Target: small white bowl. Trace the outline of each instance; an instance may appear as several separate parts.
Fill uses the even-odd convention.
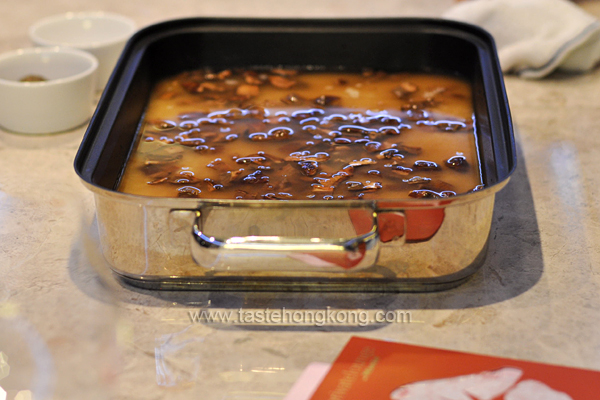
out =
[[[90,52],[98,59],[99,63],[97,89],[102,90],[106,84],[123,49],[126,42],[135,31],[135,23],[130,19],[120,15],[102,12],[81,12],[75,13],[71,12],[64,14],[50,17],[40,20],[30,27],[29,35],[34,44],[41,46],[67,46]]]
[[[98,66],[98,61],[93,55],[76,49],[55,47],[21,49],[0,55],[0,126],[6,130],[24,133],[38,134],[65,131],[84,124],[91,115],[95,92],[96,73]],[[20,80],[28,76],[38,76],[46,80],[36,82],[24,82]]]

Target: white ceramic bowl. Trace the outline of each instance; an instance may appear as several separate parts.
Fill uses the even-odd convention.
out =
[[[120,15],[102,12],[84,12],[74,13],[73,12],[50,17],[40,20],[30,27],[29,32],[30,37],[34,44],[41,46],[67,46],[87,51],[93,54],[99,62],[97,89],[102,90],[106,84],[123,49],[126,42],[135,31],[135,23],[130,19]]]
[[[59,132],[74,128],[85,123],[91,115],[95,91],[96,72],[98,67],[98,62],[94,56],[86,52],[75,49],[54,47],[20,49],[0,55],[0,127],[10,131],[35,134]],[[43,82],[24,82],[20,80],[31,75],[46,78]]]

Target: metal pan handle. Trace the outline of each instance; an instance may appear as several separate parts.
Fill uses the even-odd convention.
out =
[[[346,207],[308,207],[304,205],[295,206],[288,203],[284,205],[250,207],[204,206],[197,212],[192,233],[192,255],[197,265],[217,271],[320,271],[325,272],[359,270],[374,265],[378,256],[380,244],[376,212],[371,205]]]

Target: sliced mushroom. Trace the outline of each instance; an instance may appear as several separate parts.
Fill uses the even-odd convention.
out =
[[[219,84],[212,82],[204,82],[200,84],[196,90],[196,92],[201,93],[206,91],[213,92],[223,92],[227,90],[227,89],[223,84]]]
[[[351,182],[346,182],[347,189],[351,191],[370,191],[368,192],[379,190],[383,187],[381,183],[379,182],[371,182],[369,181],[364,184],[361,182],[349,181]]]
[[[331,177],[327,178],[316,177],[314,178],[317,183],[313,184],[312,188],[314,192],[332,192],[339,183],[350,177],[354,174],[354,167],[350,166],[346,166],[341,170],[332,175]]]
[[[258,86],[256,85],[242,84],[237,87],[236,92],[237,95],[249,97],[254,97],[258,95],[260,91]]]
[[[458,155],[451,157],[445,161],[446,166],[453,169],[458,170],[464,170],[468,169],[469,165],[469,164],[464,156],[460,155]]]
[[[194,186],[185,186],[177,189],[178,195],[178,197],[183,198],[196,198],[200,197],[201,191],[200,189]]]
[[[254,71],[245,71],[243,75],[244,76],[244,80],[247,84],[252,85],[261,85],[265,82],[264,81],[260,79],[258,73]]]
[[[411,168],[403,166],[397,165],[393,165],[392,168],[392,172],[398,175],[406,176],[413,172],[413,171]]]
[[[399,86],[393,89],[392,92],[397,98],[401,99],[405,98],[414,93],[418,90],[417,86],[409,82],[402,82]]]
[[[414,169],[424,171],[435,171],[440,170],[440,168],[438,164],[431,161],[419,160],[414,162],[413,167]]]
[[[224,80],[232,75],[232,71],[228,69],[222,71],[217,74],[217,78],[220,80]]]
[[[273,76],[269,76],[269,80],[272,85],[278,88],[284,89],[288,89],[295,85],[296,85],[297,82],[293,80],[281,76],[275,75],[271,75]]]
[[[418,189],[416,190],[412,190],[408,195],[413,198],[438,198],[442,197],[440,193],[430,190],[422,189]]]
[[[355,160],[349,163],[349,166],[353,167],[357,167],[367,165],[372,165],[378,163],[370,158],[363,158],[359,160]]]
[[[297,152],[292,153],[284,159],[287,161],[308,161],[323,162],[329,160],[330,156],[328,153],[322,152],[315,153],[314,155],[307,151]]]
[[[414,176],[414,177],[407,179],[403,179],[403,182],[408,184],[410,185],[423,184],[431,182],[431,178],[424,177],[418,176]]]
[[[382,147],[382,143],[377,141],[368,141],[365,145],[366,150],[370,152],[374,152],[378,151]]]
[[[378,154],[376,156],[377,159],[403,159],[404,157],[397,148],[391,148],[382,151]]]

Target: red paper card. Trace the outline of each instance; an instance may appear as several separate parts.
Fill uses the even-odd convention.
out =
[[[316,400],[569,400],[583,400],[600,399],[600,372],[595,371],[487,356],[352,337],[311,399]]]

